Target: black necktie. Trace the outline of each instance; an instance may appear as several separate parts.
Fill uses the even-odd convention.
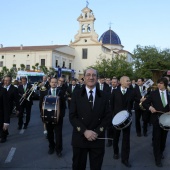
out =
[[[91,90],[89,91],[90,95],[89,97],[89,101],[91,108],[92,110],[93,108],[93,94],[92,96],[93,91]]]

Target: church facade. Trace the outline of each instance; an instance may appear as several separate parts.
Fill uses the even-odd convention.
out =
[[[39,66],[44,65],[49,68],[49,67],[58,68],[58,67],[67,69],[74,70],[74,77],[79,79],[83,77],[83,73],[86,68],[95,64],[99,60],[103,58],[107,58],[111,59],[115,57],[115,55],[125,55],[128,62],[132,62],[132,54],[129,52],[123,49],[124,48],[118,35],[110,28],[99,37],[94,28],[95,17],[92,10],[86,6],[82,11],[81,15],[79,16],[77,20],[79,23],[78,33],[75,36],[73,41],[71,41],[69,45],[62,45],[40,46],[24,46],[22,45],[18,47],[3,47],[1,44],[0,51],[0,70],[4,66],[10,68],[14,66],[18,69],[22,63],[26,66],[26,69],[31,69],[37,63],[39,63]]]

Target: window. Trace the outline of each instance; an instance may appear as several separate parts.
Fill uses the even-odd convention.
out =
[[[58,67],[58,60],[56,60],[56,65],[54,66]]]
[[[3,61],[0,61],[0,67],[3,67]]]
[[[26,65],[26,70],[30,70],[30,65]]]
[[[63,61],[63,65],[62,68],[65,68],[65,61]]]
[[[69,63],[69,69],[71,69],[71,63]]]
[[[82,59],[87,59],[87,57],[88,49],[82,49]]]
[[[4,59],[4,56],[2,56],[2,59]]]
[[[45,59],[41,59],[41,66],[45,66]]]

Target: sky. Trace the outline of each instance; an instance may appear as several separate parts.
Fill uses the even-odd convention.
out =
[[[77,20],[81,13],[81,11],[86,5],[86,0],[0,0],[0,42],[4,47],[15,46],[19,46],[23,43],[23,46],[50,45],[69,45],[70,41],[74,41],[74,37],[77,33],[79,28],[79,24]],[[118,35],[125,50],[132,52],[136,47],[136,45],[147,46],[155,46],[161,49],[170,48],[170,0],[89,0],[89,7],[93,12],[96,19],[94,26],[96,33],[100,36],[109,29],[109,23],[111,23],[111,29]]]

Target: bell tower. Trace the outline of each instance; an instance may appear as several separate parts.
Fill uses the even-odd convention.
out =
[[[76,42],[76,44],[82,40],[83,39],[86,43],[87,41],[91,44],[93,40],[93,44],[95,41],[95,43],[99,43],[98,38],[98,34],[95,32],[94,27],[94,21],[96,20],[95,18],[92,10],[88,8],[88,5],[86,5],[86,6],[83,10],[82,8],[82,13],[80,15],[77,19],[77,20],[79,23],[79,28],[78,33],[74,36],[75,40],[74,41],[70,43],[70,45],[74,45]]]

